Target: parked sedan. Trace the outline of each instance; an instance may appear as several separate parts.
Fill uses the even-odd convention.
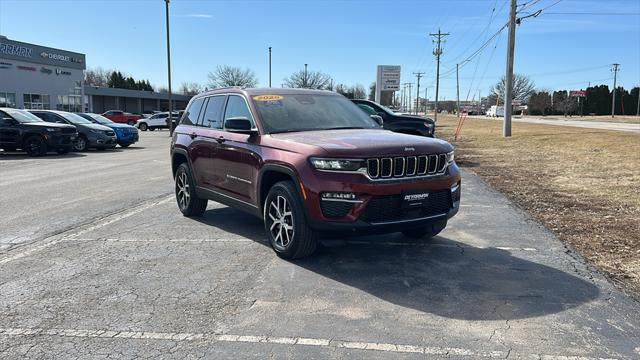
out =
[[[354,103],[369,115],[379,115],[383,120],[383,127],[388,130],[401,133],[424,136],[430,137],[434,137],[435,127],[435,123],[432,119],[415,115],[411,115],[399,114],[384,106],[372,101],[363,99],[350,100]]]
[[[99,114],[91,113],[77,113],[77,115],[81,116],[86,119],[93,123],[103,125],[113,129],[116,135],[118,145],[122,147],[127,147],[135,143],[139,140],[139,135],[138,130],[133,126],[128,125],[124,124],[119,124],[112,121]]]
[[[103,125],[95,124],[84,118],[75,114],[63,111],[45,110],[30,110],[28,111],[47,122],[54,123],[69,124],[75,126],[79,134],[78,138],[74,144],[74,151],[84,151],[90,148],[95,148],[101,150],[109,148],[114,148],[117,144],[115,132],[110,128]]]

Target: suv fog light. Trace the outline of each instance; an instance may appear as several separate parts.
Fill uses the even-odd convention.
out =
[[[334,201],[350,201],[348,202],[356,201],[357,197],[354,193],[340,192],[325,192],[321,193],[321,200]]]
[[[458,183],[451,187],[451,194],[452,200],[453,202],[457,202],[460,201],[460,184]]]

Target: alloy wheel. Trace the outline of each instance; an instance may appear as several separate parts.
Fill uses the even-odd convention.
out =
[[[275,246],[281,249],[286,249],[292,241],[294,234],[293,215],[291,207],[285,197],[279,195],[272,199],[268,208],[268,216],[271,222],[269,230],[275,242]]]
[[[190,188],[186,172],[181,172],[176,179],[177,192],[177,196],[179,204],[182,209],[186,209],[189,205],[191,193],[190,195]]]
[[[83,137],[79,137],[74,144],[74,149],[77,151],[83,151],[86,147],[86,142]]]

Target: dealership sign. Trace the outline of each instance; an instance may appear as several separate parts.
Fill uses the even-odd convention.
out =
[[[4,54],[28,58],[32,57],[33,49],[28,47],[17,45],[4,43],[0,43],[0,54]]]
[[[570,97],[586,97],[586,91],[584,90],[572,90],[574,91],[570,91]]]
[[[378,65],[377,67],[376,88],[375,101],[380,103],[381,93],[383,91],[397,91],[400,89],[401,69],[400,65]]]

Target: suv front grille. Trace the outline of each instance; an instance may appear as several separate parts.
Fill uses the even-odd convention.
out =
[[[382,196],[375,196],[370,199],[360,219],[369,223],[380,223],[416,219],[438,215],[445,214],[452,208],[452,202],[450,190],[439,190],[430,193],[427,204],[419,208],[402,209],[402,195]]]
[[[381,179],[400,178],[416,176],[438,175],[444,173],[447,167],[447,159],[446,154],[432,154],[428,155],[401,157],[395,157],[375,158],[367,159],[367,175],[373,179]]]

